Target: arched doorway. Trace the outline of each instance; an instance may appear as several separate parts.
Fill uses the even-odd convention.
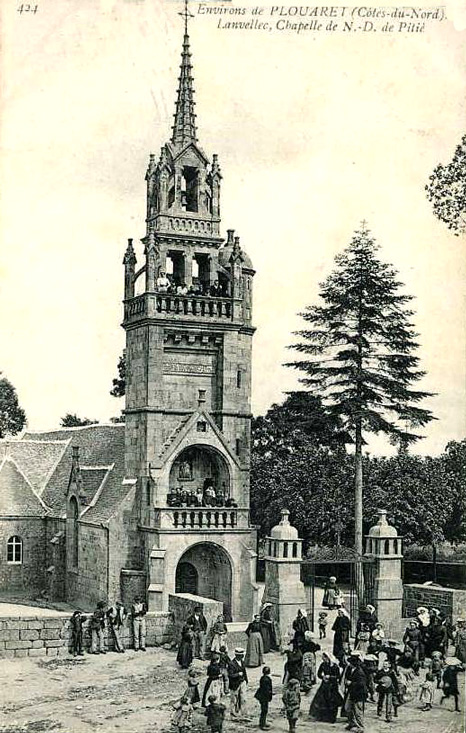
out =
[[[196,595],[217,600],[223,602],[223,612],[226,620],[231,622],[231,605],[232,571],[231,563],[228,555],[222,547],[213,543],[206,542],[196,544],[187,550],[181,557],[176,570],[175,582],[176,592],[183,593],[194,593],[189,588],[193,587],[194,570],[197,577],[197,590]]]
[[[198,595],[198,573],[195,567],[192,563],[183,561],[179,563],[176,570],[175,587],[175,593],[189,593],[194,595]]]

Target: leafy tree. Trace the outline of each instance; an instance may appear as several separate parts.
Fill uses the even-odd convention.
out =
[[[456,543],[466,541],[466,439],[460,441],[452,441],[448,443],[444,452],[439,459],[442,463],[445,476],[445,482],[447,489],[448,496],[451,496],[449,503],[450,512],[446,522],[445,533],[445,537],[448,541]]]
[[[265,415],[253,419],[252,430],[252,443],[256,458],[269,452],[282,452],[291,453],[299,451],[301,445],[310,443],[314,445],[342,446],[351,439],[342,430],[338,420],[328,416],[322,406],[320,398],[316,397],[305,391],[294,391],[287,394],[285,401],[281,404],[273,404]]]
[[[466,136],[465,134],[457,147],[451,162],[445,165],[439,164],[434,170],[425,189],[429,200],[433,205],[433,210],[436,217],[448,226],[456,236],[466,231]]]
[[[335,258],[336,268],[321,286],[321,305],[308,306],[302,316],[309,327],[297,333],[303,341],[289,346],[307,357],[287,365],[306,373],[300,380],[315,396],[320,397],[330,418],[341,420],[344,428],[354,437],[355,547],[360,554],[363,549],[363,467],[362,452],[365,432],[383,433],[393,440],[409,444],[421,437],[410,431],[433,420],[432,413],[416,405],[430,393],[412,390],[411,385],[426,374],[418,369],[419,360],[413,353],[417,347],[416,336],[411,320],[414,312],[407,307],[413,297],[399,292],[402,285],[398,280],[396,270],[375,257],[378,247],[363,223],[362,228],[354,233],[350,246]]]
[[[121,397],[125,395],[126,383],[126,362],[125,349],[119,359],[117,367],[118,371],[118,377],[112,380],[113,387],[109,394],[116,397]]]
[[[26,416],[24,410],[20,407],[16,390],[6,377],[0,377],[0,438],[4,438],[7,435],[16,435],[22,430],[26,423]]]
[[[93,420],[86,418],[81,418],[75,414],[68,413],[62,418],[60,423],[61,427],[76,427],[89,425],[98,423],[98,420]]]
[[[251,506],[253,520],[259,525],[261,536],[266,535],[279,519],[281,509],[285,507],[291,511],[291,518],[301,535],[307,542],[330,541],[335,539],[334,525],[336,516],[335,506],[339,506],[339,516],[348,532],[352,529],[351,459],[346,454],[343,442],[349,438],[342,432],[338,420],[328,417],[322,406],[320,399],[305,391],[290,392],[282,404],[274,404],[265,415],[255,418],[252,423]]]

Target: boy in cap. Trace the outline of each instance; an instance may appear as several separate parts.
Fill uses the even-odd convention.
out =
[[[106,604],[104,601],[100,601],[92,615],[89,622],[89,628],[91,632],[91,654],[97,654],[99,653],[106,654],[104,633],[105,625],[105,610]]]
[[[260,678],[259,687],[254,696],[259,701],[261,710],[260,713],[259,726],[261,730],[267,730],[271,727],[267,723],[268,706],[272,698],[272,683],[270,675],[270,668],[266,666],[262,668],[262,677]]]
[[[382,668],[375,673],[374,680],[377,686],[378,697],[377,706],[377,716],[382,716],[383,709],[385,711],[386,721],[391,722],[393,714],[397,718],[397,709],[394,705],[394,700],[397,699],[398,689],[398,682],[394,671],[391,666],[387,658],[383,663]]]
[[[69,624],[71,631],[71,645],[70,652],[75,656],[79,655],[83,657],[83,625],[86,620],[86,616],[82,614],[79,610],[73,611]]]

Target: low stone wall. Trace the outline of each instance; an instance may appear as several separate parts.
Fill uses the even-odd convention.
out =
[[[70,635],[69,624],[70,614],[58,614],[52,617],[36,617],[32,616],[0,619],[0,658],[11,657],[50,657],[69,653]],[[172,643],[174,632],[172,617],[171,613],[147,613],[146,618],[147,633],[146,638],[147,646],[157,646],[167,643]],[[131,620],[127,619],[121,634],[125,647],[132,647],[132,641]],[[83,639],[85,651],[89,651],[90,645],[90,634],[87,621],[83,628],[84,632]],[[113,641],[110,630],[106,629],[105,633],[107,649],[113,650]]]
[[[455,621],[457,617],[464,616],[466,609],[466,590],[456,589],[433,585],[412,584],[408,584],[404,586],[404,597],[403,601],[404,611],[404,616],[408,617],[412,617],[416,615],[416,609],[421,606],[429,608],[436,608]]]
[[[205,617],[207,622],[207,641],[209,638],[212,625],[220,614],[222,614],[223,604],[219,601],[190,594],[169,594],[169,611],[173,620],[174,635],[174,640],[178,643],[181,633],[181,629],[188,617],[193,613],[196,606],[200,606]]]

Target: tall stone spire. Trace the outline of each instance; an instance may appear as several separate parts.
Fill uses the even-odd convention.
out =
[[[194,93],[190,47],[188,31],[188,18],[193,16],[188,10],[188,0],[185,0],[185,6],[184,11],[180,14],[184,19],[184,34],[179,81],[172,137],[173,144],[182,146],[191,142],[197,142],[196,117],[194,110],[195,103],[193,97]]]

